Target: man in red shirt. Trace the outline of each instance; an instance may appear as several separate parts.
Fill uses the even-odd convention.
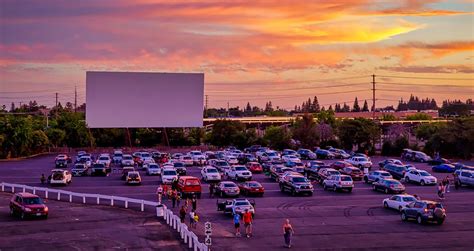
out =
[[[243,215],[243,220],[245,227],[246,231],[246,235],[248,239],[252,234],[252,214],[248,211],[250,210],[246,209],[244,214]]]

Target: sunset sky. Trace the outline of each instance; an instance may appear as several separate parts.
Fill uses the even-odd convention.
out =
[[[77,85],[79,102],[85,101],[85,72],[89,70],[175,72],[205,72],[205,94],[209,95],[209,107],[244,106],[249,100],[252,105],[262,105],[269,100],[276,106],[288,109],[317,94],[320,104],[327,105],[346,101],[351,105],[355,95],[361,100],[371,99],[371,75],[376,73],[378,106],[393,104],[402,97],[406,98],[412,93],[425,97],[436,98],[439,103],[444,99],[466,99],[474,96],[474,0],[435,1],[431,0],[378,0],[254,1],[134,0],[83,0],[79,1],[59,0],[0,0],[0,103],[10,107],[10,103],[36,99],[40,104],[54,105],[54,92],[59,92],[60,102],[73,101],[75,84]]]

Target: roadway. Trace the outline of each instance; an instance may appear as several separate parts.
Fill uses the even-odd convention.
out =
[[[365,250],[412,250],[417,249],[424,250],[472,250],[474,246],[472,239],[474,231],[474,190],[470,188],[451,189],[443,203],[447,209],[448,218],[443,226],[431,225],[418,225],[414,222],[402,222],[398,212],[382,208],[382,201],[387,195],[372,191],[370,186],[357,181],[352,194],[323,191],[319,185],[315,185],[315,194],[311,197],[294,197],[280,192],[277,183],[273,182],[263,174],[255,174],[254,179],[262,183],[266,190],[264,198],[256,198],[256,217],[254,223],[254,236],[248,239],[234,237],[231,217],[216,211],[216,198],[209,198],[207,185],[203,186],[204,194],[198,202],[197,211],[201,218],[195,233],[203,239],[204,234],[203,222],[210,220],[213,224],[213,247],[217,250],[260,250],[265,247],[274,250],[283,249],[282,223],[284,219],[289,218],[295,229],[293,245],[296,250],[321,250],[325,249],[352,250],[356,249]],[[160,177],[142,175],[143,181],[142,186],[126,186],[117,172],[107,177],[74,177],[72,184],[61,189],[79,192],[96,193],[151,200],[155,199],[155,192]],[[38,186],[41,173],[48,174],[54,166],[54,156],[50,155],[22,161],[0,162],[0,173],[1,181]],[[432,186],[423,187],[413,184],[406,184],[408,193],[416,193],[423,199],[437,200],[436,187]],[[200,168],[192,167],[187,169],[190,175],[199,176]],[[419,168],[431,172],[429,165],[414,163]],[[372,157],[375,165],[382,157]],[[441,180],[447,174],[435,174]],[[170,202],[164,202],[169,206]]]

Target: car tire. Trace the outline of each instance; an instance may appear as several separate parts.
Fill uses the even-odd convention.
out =
[[[10,208],[10,215],[13,216],[15,215],[15,210],[14,212],[13,208]]]
[[[26,216],[24,212],[23,211],[20,215],[20,219],[23,220],[25,220]]]
[[[291,195],[294,196],[296,196],[296,192],[295,189],[292,189],[291,191]]]
[[[352,193],[352,188],[349,188],[348,191],[350,193]]]
[[[402,212],[403,209],[400,205],[398,209],[400,213],[401,212]]]
[[[367,185],[369,182],[367,177],[364,177],[364,181]]]
[[[405,177],[405,181],[406,183],[410,183],[410,181],[411,181],[409,177],[407,177],[409,176]]]
[[[376,191],[377,190],[374,184],[372,187],[373,191]]]
[[[384,202],[383,206],[385,207],[383,208],[388,208],[388,206],[387,202]]]
[[[407,221],[408,219],[406,213],[402,212],[401,215],[401,220],[403,221]]]
[[[389,192],[387,188],[386,187],[384,191],[386,195],[387,194],[389,193]]]
[[[418,224],[423,224],[424,222],[420,215],[418,215],[416,219]]]
[[[327,189],[327,188],[326,184],[323,184],[323,190],[326,191]]]
[[[420,183],[421,186],[424,186],[425,184],[424,180],[421,180]]]
[[[333,187],[333,191],[336,192],[338,191],[337,186],[334,185]]]

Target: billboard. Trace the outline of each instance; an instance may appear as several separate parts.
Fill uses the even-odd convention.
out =
[[[203,122],[204,73],[159,73],[137,72],[109,72],[87,71],[86,76],[86,122],[89,128],[145,128],[168,127],[202,127]]]

